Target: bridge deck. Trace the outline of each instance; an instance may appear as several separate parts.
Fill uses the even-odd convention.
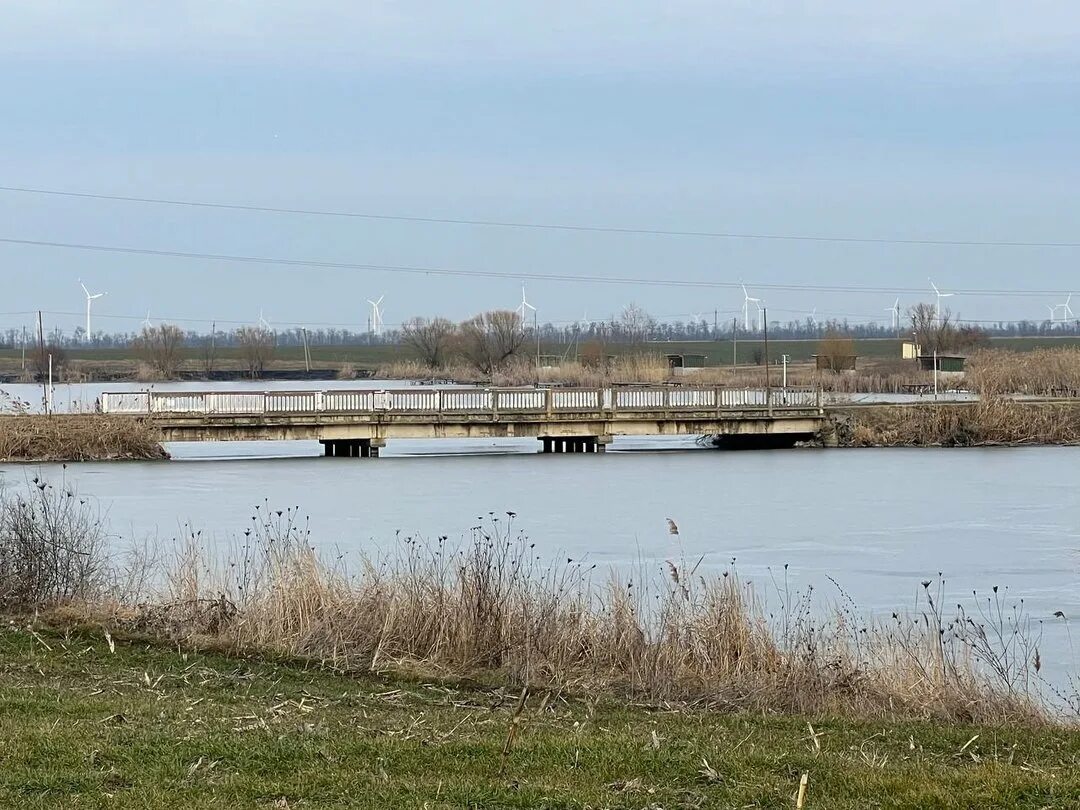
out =
[[[724,389],[720,388],[632,386],[586,389],[432,389],[247,392],[169,392],[105,393],[102,397],[103,412],[152,416],[167,441],[243,440],[248,439],[347,441],[382,441],[391,438],[494,437],[607,437],[620,435],[741,434],[813,434],[822,420],[821,395],[816,389]]]

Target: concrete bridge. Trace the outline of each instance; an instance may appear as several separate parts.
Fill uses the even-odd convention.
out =
[[[167,392],[103,393],[101,400],[104,413],[142,415],[152,419],[166,441],[319,440],[328,456],[376,457],[388,439],[538,437],[544,453],[602,452],[615,436],[674,435],[716,435],[721,445],[753,447],[789,446],[814,436],[824,423],[821,394],[817,389],[736,389],[681,386],[619,386],[603,388],[463,389],[414,388],[395,390],[350,390],[246,392]]]

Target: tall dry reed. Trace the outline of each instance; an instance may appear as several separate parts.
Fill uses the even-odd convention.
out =
[[[98,414],[55,414],[50,416],[23,414],[10,416],[0,416],[0,460],[19,461],[69,461],[131,459],[155,459],[168,457],[160,443],[160,434],[151,421],[133,417]]]
[[[1003,350],[984,350],[972,355],[966,363],[967,375],[971,389],[985,396],[1012,394],[1076,397],[1080,395],[1080,349],[1073,347],[1038,348],[1029,352],[1020,353]]]
[[[340,669],[475,675],[533,686],[641,695],[653,699],[701,700],[734,708],[790,712],[833,712],[872,717],[885,715],[930,716],[991,722],[1042,717],[1046,708],[1036,693],[1027,645],[1002,651],[991,641],[1003,633],[963,614],[948,620],[928,588],[916,615],[896,614],[889,622],[868,622],[843,600],[827,616],[812,607],[811,592],[777,591],[771,608],[731,569],[707,573],[681,559],[671,560],[663,573],[622,579],[602,577],[595,566],[570,559],[563,564],[548,564],[514,525],[514,516],[492,517],[459,546],[444,538],[428,543],[406,537],[387,558],[362,558],[356,570],[318,554],[296,510],[272,511],[260,509],[241,543],[228,554],[211,554],[199,534],[191,533],[170,569],[165,593],[129,614],[133,625],[192,643],[209,643],[245,653],[264,651],[315,659]],[[1028,629],[1021,614],[1012,620],[1017,633]]]

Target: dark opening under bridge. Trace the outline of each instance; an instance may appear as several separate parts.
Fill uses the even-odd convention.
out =
[[[716,435],[721,444],[752,447],[788,446],[813,436],[824,424],[821,394],[816,388],[740,389],[681,386],[617,386],[604,388],[498,389],[415,388],[395,390],[346,390],[246,392],[147,392],[102,394],[101,402],[104,413],[151,417],[166,441],[319,440],[328,456],[375,457],[388,439],[481,438],[538,437],[544,453],[602,452],[614,436],[675,435]]]

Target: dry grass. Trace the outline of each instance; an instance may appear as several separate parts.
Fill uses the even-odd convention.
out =
[[[1080,350],[1072,346],[1059,348],[1037,349],[1022,354],[1003,350],[987,350],[976,353],[967,362],[967,376],[971,389],[983,395],[1022,394],[1041,396],[1080,396]]]
[[[1080,444],[1080,407],[1072,404],[1019,402],[991,397],[972,404],[945,403],[910,406],[884,406],[866,407],[834,414],[839,444],[843,446],[858,447],[1041,445],[1061,445]]]
[[[295,511],[271,512],[261,509],[241,545],[226,556],[209,552],[194,532],[168,569],[163,594],[112,609],[110,622],[122,617],[127,628],[245,654],[267,651],[316,660],[340,670],[480,677],[512,685],[643,696],[653,700],[703,700],[712,705],[755,711],[947,718],[981,722],[1045,720],[1048,711],[1036,694],[1030,647],[1016,641],[1028,629],[1024,617],[1014,617],[1015,627],[987,627],[997,616],[946,619],[928,582],[916,618],[897,615],[883,623],[863,621],[847,603],[822,620],[809,594],[776,593],[779,609],[772,613],[733,570],[706,574],[684,561],[669,561],[665,575],[594,583],[595,565],[543,563],[530,542],[514,530],[512,515],[475,529],[469,542],[456,548],[442,538],[431,545],[408,538],[388,560],[364,559],[357,573],[319,556]],[[1006,651],[993,644],[1000,631],[1011,641]]]
[[[160,443],[160,437],[152,423],[142,419],[94,414],[57,414],[49,416],[24,414],[20,415],[0,416],[0,460],[15,461],[70,461],[132,459],[157,459],[168,457]]]
[[[449,365],[434,369],[415,361],[398,362],[380,367],[374,376],[384,379],[437,379],[469,384],[487,383],[498,386],[548,385],[582,387],[600,387],[613,384],[677,384],[745,388],[756,388],[765,386],[765,366],[712,366],[696,369],[687,369],[676,375],[663,355],[651,353],[619,355],[606,366],[589,366],[573,361],[563,363],[558,366],[541,368],[538,377],[534,362],[528,359],[520,359],[497,371],[487,379],[469,366]],[[908,390],[913,386],[926,386],[932,382],[932,375],[905,361],[878,361],[868,363],[854,373],[837,373],[817,370],[810,364],[793,364],[788,367],[787,385],[797,387],[818,387],[825,391],[843,393],[896,393]],[[774,364],[770,370],[771,385],[780,386],[782,369]],[[941,389],[946,390],[955,383],[941,381]]]

